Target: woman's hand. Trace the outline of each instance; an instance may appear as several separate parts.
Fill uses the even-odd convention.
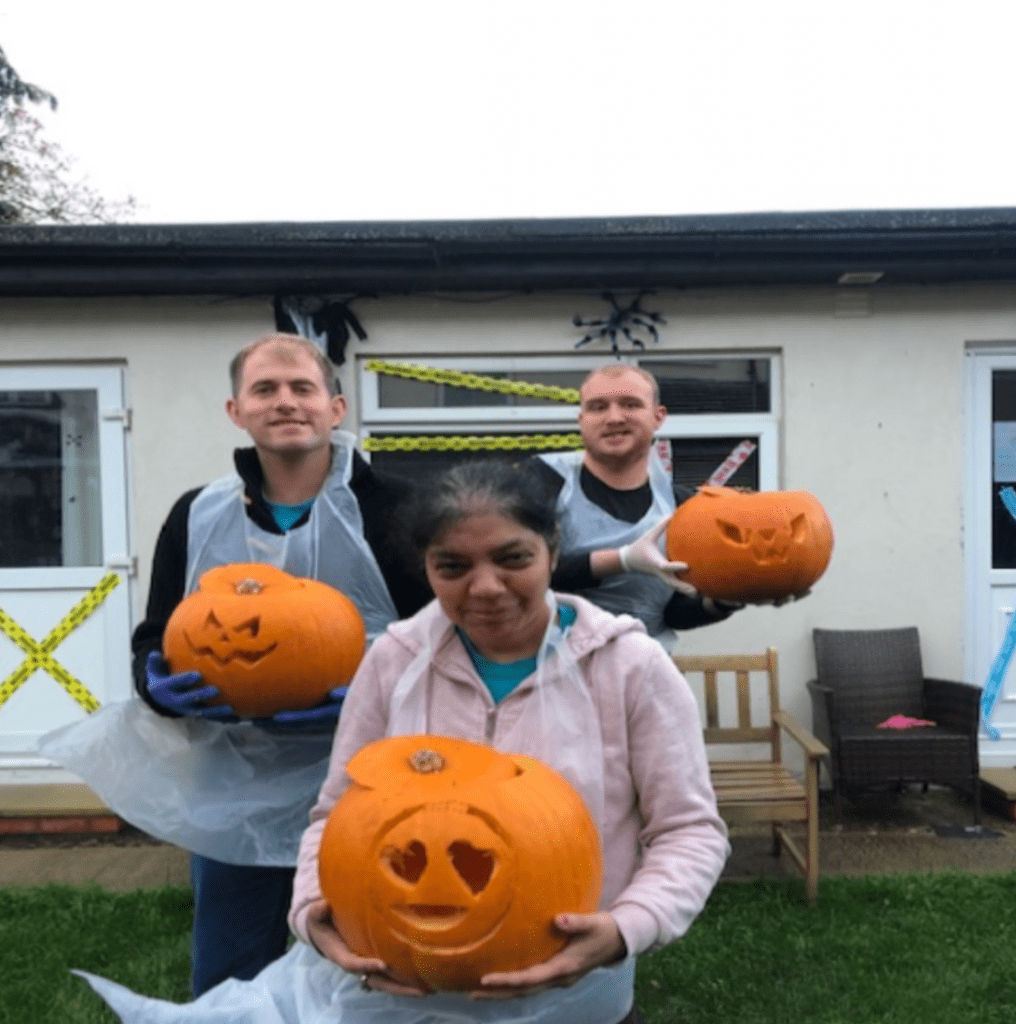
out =
[[[626,946],[611,915],[605,912],[591,914],[561,914],[553,921],[558,930],[571,937],[561,951],[542,964],[519,971],[486,974],[481,980],[482,989],[471,992],[471,997],[477,999],[506,999],[532,995],[552,987],[567,987],[573,985],[594,968],[621,960],[627,954]]]
[[[423,996],[429,993],[394,976],[383,962],[375,958],[364,958],[356,955],[347,946],[335,928],[327,902],[322,898],[309,905],[307,919],[307,931],[312,943],[321,955],[331,960],[349,973],[363,977],[361,983],[364,988],[387,992],[394,995]]]

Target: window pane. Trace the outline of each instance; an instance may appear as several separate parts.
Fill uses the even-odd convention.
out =
[[[639,360],[640,367],[654,375],[659,382],[662,402],[670,415],[704,413],[750,413],[771,411],[770,382],[770,363],[768,358],[752,359],[709,359],[666,361]]]
[[[99,471],[97,394],[94,390],[60,391],[0,391],[0,568],[102,565],[100,476]]]
[[[759,439],[740,436],[699,438],[678,438],[670,440],[674,482],[693,489],[704,484],[743,440],[750,440],[757,444]],[[756,491],[759,487],[759,452],[757,446],[744,463],[725,481],[724,486],[749,488]]]
[[[383,373],[378,373],[379,400],[381,408],[444,408],[521,406],[528,407],[562,406],[560,402],[550,399],[510,394],[401,377]],[[501,372],[475,371],[476,375],[501,380],[538,384],[563,388],[578,388],[585,375],[585,370],[542,370],[536,371]]]
[[[1016,487],[1016,370],[994,370],[992,377],[993,460],[992,475],[992,566],[997,569],[1016,569],[1016,522],[1001,500],[1001,492],[1008,487]]]

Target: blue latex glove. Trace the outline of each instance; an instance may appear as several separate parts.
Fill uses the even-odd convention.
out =
[[[236,721],[237,717],[234,711],[228,704],[203,706],[204,702],[219,697],[219,689],[210,685],[201,686],[202,676],[196,672],[187,672],[175,675],[171,674],[168,664],[158,652],[153,651],[147,656],[146,673],[149,694],[154,702],[163,708],[178,715],[195,715],[221,721]]]
[[[348,686],[342,686],[331,690],[327,698],[320,704],[310,709],[295,711],[282,711],[277,713],[269,718],[255,719],[255,724],[263,726],[271,725],[284,726],[297,726],[319,724],[326,724],[329,719],[338,719],[345,698],[348,692]]]

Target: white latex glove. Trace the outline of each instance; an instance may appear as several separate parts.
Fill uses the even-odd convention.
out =
[[[668,561],[660,549],[659,539],[666,530],[670,517],[668,516],[655,524],[633,543],[618,549],[618,555],[622,568],[627,572],[637,572],[653,576],[661,580],[673,589],[690,597],[697,596],[698,592],[694,586],[679,578],[679,573],[686,571],[688,567],[687,563],[676,561]]]

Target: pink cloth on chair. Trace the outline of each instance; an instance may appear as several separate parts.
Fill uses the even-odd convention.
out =
[[[933,726],[937,723],[933,721],[914,718],[900,714],[892,716],[885,721],[879,724],[876,728],[905,729],[916,727]]]

